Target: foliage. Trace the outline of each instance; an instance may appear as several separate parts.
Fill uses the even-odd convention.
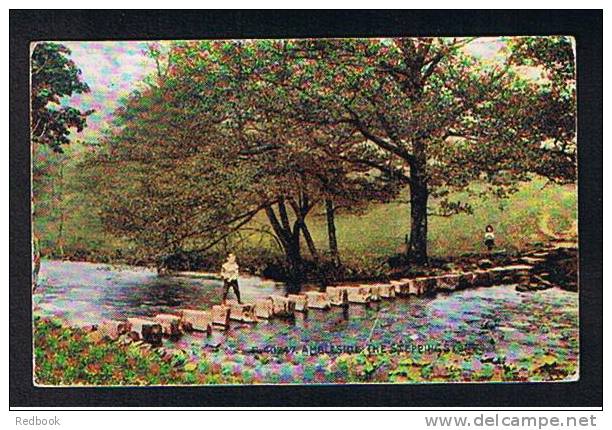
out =
[[[152,88],[144,94],[135,94],[118,113],[116,130],[107,136],[104,147],[85,162],[90,176],[87,181],[96,195],[105,228],[119,237],[129,238],[136,246],[135,250],[139,256],[163,264],[163,259],[183,249],[190,240],[201,239],[207,247],[213,245],[250,219],[254,213],[245,194],[250,184],[257,181],[258,173],[239,164],[234,150],[206,143],[222,139],[220,135],[208,129],[211,125],[198,123],[201,119],[189,115],[188,111],[178,108],[169,116],[165,93],[157,88]],[[164,118],[172,118],[169,124]]]
[[[474,181],[487,181],[498,195],[514,191],[516,182],[528,180],[530,172],[566,177],[572,177],[572,168],[558,169],[557,165],[573,166],[566,154],[541,145],[551,135],[543,125],[549,123],[553,114],[564,115],[571,106],[564,106],[562,112],[543,110],[540,101],[547,89],[523,77],[514,70],[508,56],[504,64],[485,65],[461,51],[472,39],[428,38],[401,38],[397,39],[334,39],[261,42],[259,47],[269,62],[258,73],[262,81],[261,100],[269,100],[269,109],[278,110],[279,92],[290,101],[283,113],[305,123],[318,125],[321,132],[333,135],[356,133],[362,138],[348,140],[349,148],[337,152],[341,157],[347,153],[382,172],[389,172],[407,182],[411,191],[411,234],[410,247],[416,261],[425,262],[426,258],[428,196],[440,197],[444,214],[470,210],[469,204],[444,200],[449,191],[466,189]]]
[[[83,330],[66,327],[56,320],[48,320],[36,317],[34,322],[35,374],[35,383],[43,385],[143,385],[176,383],[180,381],[180,372],[169,363],[165,362],[154,352],[139,348],[135,345],[127,345],[117,342],[95,341]]]
[[[315,140],[314,131],[297,122],[263,113],[254,102],[258,97],[249,76],[257,60],[241,42],[206,42],[178,43],[169,53],[168,68],[146,91],[133,94],[117,113],[116,128],[86,168],[98,167],[91,181],[99,198],[104,223],[110,231],[133,240],[144,255],[160,258],[165,254],[209,248],[226,239],[260,211],[265,211],[272,227],[271,234],[285,254],[292,273],[299,274],[303,270],[299,238],[302,234],[314,260],[319,257],[306,224],[306,216],[319,200],[345,194],[342,203],[387,199],[399,190],[380,178],[367,178],[354,169],[347,171],[342,164],[333,163],[323,149],[316,151],[308,143]]]
[[[391,203],[406,189],[410,203],[400,224],[411,233],[407,247],[416,263],[427,262],[430,224],[438,223],[430,217],[470,214],[484,197],[506,198],[537,174],[562,183],[575,179],[575,93],[572,86],[573,55],[564,38],[507,38],[503,59],[487,63],[465,53],[472,39],[434,38],[399,38],[395,39],[353,39],[225,41],[193,41],[168,44],[163,51],[153,45],[150,54],[158,66],[157,74],[146,78],[147,89],[132,93],[117,112],[114,127],[83,166],[89,193],[96,197],[104,229],[120,240],[128,240],[138,260],[163,262],[167,255],[224,248],[250,237],[270,239],[270,248],[277,248],[294,274],[304,270],[303,242],[314,262],[325,260],[325,243],[320,237],[316,212],[326,203],[330,255],[338,248],[335,224],[345,214],[366,214],[374,202]],[[522,70],[525,66],[539,69],[549,80],[532,80]],[[253,226],[262,213],[267,219],[257,235]]]
[[[288,348],[284,351],[272,352],[245,353],[229,349],[213,350],[203,349],[199,343],[194,343],[191,351],[176,349],[170,354],[119,341],[97,340],[83,330],[63,326],[59,321],[36,318],[35,323],[35,382],[44,385],[157,385],[178,384],[185,385],[282,383],[390,383],[455,382],[489,381],[494,382],[540,381],[557,381],[576,377],[577,362],[561,353],[539,347],[519,360],[508,360],[503,355],[486,353],[477,349],[463,348],[450,349],[434,343],[421,351],[412,350],[406,345],[396,345],[395,350],[330,353]],[[576,349],[578,343],[569,343],[567,348]],[[506,346],[513,355],[513,343]]]
[[[62,145],[70,143],[69,136],[72,128],[81,132],[86,125],[86,117],[94,111],[81,111],[75,107],[64,105],[62,99],[76,94],[90,92],[87,84],[81,80],[81,71],[69,57],[71,53],[69,49],[59,43],[41,42],[34,45],[31,56],[31,130],[33,143],[50,146],[55,152],[63,152]]]
[[[533,169],[540,174],[558,182],[576,181],[576,82],[573,39],[566,36],[553,36],[551,37],[525,37],[509,41],[511,52],[510,61],[520,66],[532,66],[541,70],[542,89],[539,98],[534,106],[534,111],[538,113],[534,125],[547,140],[543,143],[547,149],[543,154],[543,159],[533,159]],[[550,161],[550,157],[554,157],[554,163]]]

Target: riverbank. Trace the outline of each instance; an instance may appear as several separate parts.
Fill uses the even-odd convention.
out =
[[[53,320],[38,317],[35,322],[36,383],[46,385],[137,385],[347,383],[511,382],[528,381],[564,381],[576,379],[578,366],[578,302],[576,294],[555,288],[527,293],[518,293],[512,285],[468,290],[440,295],[435,299],[415,297],[381,301],[368,307],[352,305],[345,316],[340,308],[297,315],[295,321],[279,320],[263,321],[252,327],[235,321],[227,331],[218,332],[211,338],[195,333],[157,349],[141,342],[129,342],[125,337],[115,340],[101,339],[94,333],[78,328],[69,328]]]
[[[551,279],[540,279],[545,283],[550,282],[563,288],[571,290],[577,290],[577,243],[573,241],[563,241],[551,239],[548,243],[530,247],[516,252],[501,250],[491,252],[467,254],[452,258],[432,258],[427,266],[416,266],[409,263],[404,255],[397,255],[381,260],[376,265],[356,268],[345,265],[337,267],[330,262],[322,261],[317,265],[310,261],[305,261],[303,273],[300,280],[290,277],[279,262],[271,263],[261,263],[257,266],[241,261],[241,272],[248,276],[260,276],[275,282],[306,284],[312,284],[321,286],[338,283],[360,283],[385,282],[406,277],[435,276],[450,272],[465,272],[499,266],[505,266],[528,263],[535,266],[535,271]],[[185,276],[213,280],[219,280],[218,269],[224,257],[218,254],[213,261],[204,262],[204,258],[198,257],[191,261],[187,258],[183,258],[165,271],[163,276]],[[154,264],[138,261],[134,265],[127,260],[116,260],[109,263],[106,258],[92,258],[81,260],[67,258],[61,261],[82,262],[97,264],[107,264],[119,270],[123,267],[136,267],[146,270],[156,270]]]
[[[190,274],[192,278],[160,277],[150,270],[126,267],[117,270],[108,266],[87,265],[85,273],[70,267],[52,274],[52,282],[62,281],[73,293],[68,302],[64,292],[50,287],[44,293],[53,299],[40,305],[48,313],[35,321],[36,382],[45,385],[149,385],[287,383],[333,383],[394,382],[398,383],[573,380],[577,378],[578,360],[578,302],[576,293],[561,291],[555,285],[574,292],[577,288],[577,250],[571,242],[558,242],[514,256],[497,253],[484,258],[480,255],[426,267],[427,273],[473,270],[493,274],[497,283],[523,279],[519,286],[490,287],[462,290],[443,295],[402,298],[326,311],[312,310],[306,314],[296,313],[293,320],[260,321],[256,326],[235,322],[225,331],[210,337],[193,333],[158,348],[121,337],[113,341],[84,329],[49,320],[49,314],[68,316],[67,312],[79,312],[83,321],[91,323],[95,304],[110,313],[99,318],[153,315],[172,311],[180,306],[207,307],[219,299],[221,282]],[[285,295],[283,284],[263,283],[255,277],[252,283],[242,281],[248,302],[267,294]],[[495,267],[501,263],[511,264],[514,275],[507,279]],[[459,286],[462,278],[443,278],[442,285]],[[75,290],[86,281],[104,290]]]
[[[545,244],[548,238],[547,233],[565,231],[576,221],[577,197],[575,185],[562,186],[550,183],[540,177],[519,186],[519,191],[506,199],[469,195],[460,193],[447,196],[450,201],[470,201],[474,213],[462,214],[451,217],[429,217],[428,245],[431,259],[452,259],[471,254],[484,253],[483,230],[488,223],[495,226],[497,246],[512,254]],[[137,253],[134,244],[106,233],[91,202],[93,196],[79,191],[82,180],[75,166],[67,167],[66,180],[78,185],[64,202],[64,217],[60,218],[39,210],[34,220],[33,231],[39,238],[43,256],[76,261],[88,261],[100,263],[122,263],[134,265],[153,264],[134,257]],[[397,200],[384,204],[372,204],[357,213],[340,211],[336,217],[337,241],[342,262],[348,266],[357,268],[361,265],[375,266],[390,256],[400,254],[406,235],[410,230],[408,194],[407,189]],[[280,252],[276,243],[269,233],[270,227],[265,215],[261,214],[245,227],[238,240],[229,242],[227,248],[245,262],[253,256],[260,260],[273,262]],[[325,257],[328,244],[326,220],[321,208],[315,208],[309,218],[309,229],[321,256]],[[201,270],[220,270],[216,263],[208,267],[202,266]],[[54,207],[55,202],[48,202],[49,207]],[[309,251],[304,247],[304,257]]]
[[[373,299],[373,294],[383,297],[382,286],[347,287],[360,294],[362,289],[368,298],[366,304],[294,313],[291,319],[263,319],[254,325],[236,321],[211,336],[201,333],[186,333],[176,340],[165,340],[161,349],[123,335],[109,339],[100,333],[51,321],[46,317],[37,318],[42,333],[47,333],[51,324],[64,340],[71,356],[55,355],[58,343],[48,343],[48,334],[37,344],[37,370],[40,384],[187,384],[385,382],[447,382],[569,380],[576,377],[578,346],[578,294],[536,283],[529,293],[517,287],[528,285],[536,273],[525,273],[560,253],[553,247],[544,255],[542,249],[525,257],[531,264],[492,268],[470,274],[415,279],[394,283],[397,292],[411,294],[393,299]],[[197,278],[170,288],[165,279],[145,270],[115,272],[88,265],[88,273],[72,273],[74,278],[66,280],[66,285],[74,286],[86,279],[94,286],[108,281],[107,296],[94,292],[77,290],[76,300],[60,299],[61,292],[51,289],[45,292],[51,297],[47,311],[63,314],[78,308],[83,302],[82,314],[91,322],[94,303],[106,310],[116,297],[124,297],[115,315],[153,316],[159,313],[174,313],[182,305],[168,295],[169,290],[191,291],[193,299],[201,300],[201,291],[212,291],[217,300],[220,282]],[[137,377],[130,370],[126,376],[110,362],[103,369],[84,356],[91,354],[97,359],[112,355],[113,348],[121,348],[120,357],[126,354],[157,369],[160,360],[167,364],[150,378]],[[59,369],[69,357],[72,364],[86,368],[65,377]],[[428,279],[435,280],[439,294],[430,295],[420,288],[432,287]],[[486,286],[492,283],[511,283],[521,279],[519,285]],[[476,288],[462,289],[470,278]],[[254,286],[259,298],[267,290]],[[161,282],[141,287],[152,279]],[[484,287],[477,288],[477,282],[487,281]],[[126,297],[129,289],[136,297]],[[126,282],[128,290],[118,288]]]

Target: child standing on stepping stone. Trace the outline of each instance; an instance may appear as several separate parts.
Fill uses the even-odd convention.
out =
[[[495,237],[494,230],[492,226],[493,225],[487,225],[485,229],[484,240],[486,246],[489,251],[492,251],[495,245]]]
[[[227,261],[222,265],[221,276],[224,282],[224,289],[223,293],[222,304],[226,305],[226,300],[230,287],[232,288],[237,298],[238,303],[241,303],[238,280],[239,272],[239,267],[236,261],[236,258],[234,254],[230,253],[228,256]]]

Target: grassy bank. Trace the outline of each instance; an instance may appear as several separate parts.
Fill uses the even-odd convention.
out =
[[[547,240],[542,231],[543,226],[553,232],[565,231],[575,222],[577,195],[575,185],[561,186],[546,183],[543,178],[521,185],[519,191],[504,201],[493,197],[471,198],[474,214],[462,214],[451,217],[429,216],[429,253],[434,258],[454,258],[467,254],[484,252],[483,231],[487,223],[495,226],[497,247],[513,252]],[[116,262],[139,263],[132,259],[131,247],[128,242],[104,233],[90,195],[84,194],[78,185],[78,174],[67,167],[63,199],[36,202],[42,210],[35,216],[34,227],[41,240],[42,252],[50,257],[103,262]],[[375,269],[383,260],[401,251],[409,228],[409,204],[405,194],[389,204],[372,204],[359,213],[339,213],[336,219],[338,242],[343,262],[350,267]],[[219,247],[220,256],[230,250],[238,254],[242,261],[253,260],[271,261],[282,258],[278,245],[267,232],[270,228],[264,214],[260,214],[232,241]],[[327,249],[327,233],[323,208],[317,207],[309,217],[309,227],[319,250],[324,253]]]

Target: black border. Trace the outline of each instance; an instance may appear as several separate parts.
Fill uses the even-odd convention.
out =
[[[602,90],[603,10],[528,10],[364,11],[110,11],[48,11],[10,10],[10,201],[9,205],[10,229],[10,340],[10,407],[246,407],[250,406],[271,407],[433,407],[603,407],[602,323],[603,319],[602,290],[602,168],[603,164],[602,125]],[[30,204],[28,104],[29,96],[29,42],[37,40],[186,39],[208,38],[311,37],[439,35],[548,35],[552,34],[575,35],[577,42],[578,67],[580,280],[580,381],[568,383],[305,386],[181,387],[119,388],[39,388],[32,385],[31,309]]]

